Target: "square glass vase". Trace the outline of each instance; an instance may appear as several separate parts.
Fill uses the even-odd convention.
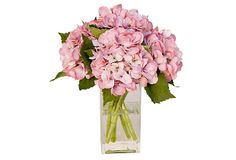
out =
[[[101,149],[103,154],[122,153],[136,153],[140,152],[140,138],[141,116],[141,91],[140,87],[135,91],[129,92],[123,96],[117,96],[110,101],[104,104],[104,99],[102,91],[100,93],[100,105],[101,133]]]

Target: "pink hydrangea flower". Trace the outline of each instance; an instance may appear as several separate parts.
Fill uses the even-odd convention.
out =
[[[88,29],[84,26],[78,26],[75,30],[71,31],[65,43],[62,44],[62,46],[59,51],[60,55],[60,58],[62,62],[63,70],[66,74],[68,76],[72,77],[77,80],[81,80],[82,79],[86,76],[87,72],[87,68],[84,65],[80,59],[80,50],[83,42],[82,38],[82,34],[87,35],[85,36],[91,37],[91,34]]]
[[[134,9],[130,10],[123,9],[121,4],[115,6],[110,9],[104,6],[99,8],[99,16],[98,20],[94,21],[94,23],[101,27],[113,28],[116,27],[122,27],[126,29],[134,29],[141,32],[147,32],[151,31],[153,27],[151,22],[149,21],[147,16],[141,16],[138,12],[138,11]]]
[[[141,32],[130,29],[121,28],[121,27],[119,28],[114,28],[107,31],[100,36],[98,40],[98,46],[96,46],[96,51],[93,58],[91,65],[93,75],[97,78],[96,83],[101,88],[111,88],[112,94],[117,95],[123,95],[127,91],[134,91],[139,84],[146,86],[148,82],[152,84],[157,82],[157,65],[150,53],[145,50],[142,45],[143,41],[143,35]],[[101,14],[109,12],[109,10],[105,10]]]
[[[165,30],[159,31],[156,29],[149,34],[145,36],[145,43],[146,43],[151,46],[152,50],[152,55],[158,65],[158,69],[165,74],[168,81],[174,80],[177,76],[178,71],[180,71],[182,66],[182,53],[179,49],[176,44],[176,38],[169,30]]]
[[[136,9],[128,10],[122,8],[122,5],[117,5],[109,9],[104,6],[99,8],[99,18],[83,24],[82,26],[78,26],[75,30],[71,31],[65,43],[63,43],[60,49],[60,58],[62,62],[63,70],[67,75],[77,80],[81,80],[85,77],[88,78],[95,77],[95,83],[102,89],[111,89],[111,93],[116,96],[125,94],[126,91],[132,91],[136,90],[138,85],[145,87],[148,84],[155,84],[158,80],[158,72],[164,73],[168,81],[174,80],[181,69],[182,65],[182,53],[176,45],[176,37],[168,30],[159,31],[157,26],[154,30],[152,25],[147,16],[140,15]],[[80,52],[83,42],[82,34],[87,37],[92,41],[94,46],[93,55],[90,57],[91,61],[90,67],[86,67],[81,57]],[[88,25],[95,25],[99,28],[103,28],[108,29],[100,35],[98,39],[93,36],[89,29]],[[144,45],[150,47],[150,50],[144,48]]]

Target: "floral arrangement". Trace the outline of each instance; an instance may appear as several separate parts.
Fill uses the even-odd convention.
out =
[[[73,31],[66,33],[60,33],[62,45],[59,51],[63,69],[52,81],[58,78],[66,76],[71,77],[79,81],[79,90],[91,88],[97,84],[103,93],[103,101],[104,105],[108,103],[113,109],[111,110],[112,114],[107,118],[107,124],[106,143],[114,141],[113,137],[119,110],[120,112],[127,113],[124,106],[124,99],[127,93],[134,91],[140,86],[144,87],[148,95],[151,99],[153,103],[159,103],[170,98],[176,98],[169,90],[169,84],[174,85],[173,81],[176,77],[182,66],[182,53],[176,45],[176,37],[168,30],[160,30],[152,25],[147,16],[140,15],[136,9],[128,10],[122,8],[122,5],[116,5],[110,9],[106,7],[99,7],[99,17],[89,22],[84,22]],[[125,123],[122,123],[127,136],[131,139],[135,140],[136,136],[131,123],[127,114],[125,114],[125,117],[120,119]]]

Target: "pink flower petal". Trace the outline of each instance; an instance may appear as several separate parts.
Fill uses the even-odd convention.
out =
[[[119,80],[125,84],[130,84],[132,81],[131,76],[129,74],[125,73],[124,73],[123,77]]]
[[[126,91],[125,87],[120,85],[116,85],[111,89],[111,93],[116,96],[124,95]]]
[[[103,6],[104,7],[100,7],[99,10],[99,15],[102,17],[107,16],[105,15],[111,14],[110,8],[109,10],[107,7]]]

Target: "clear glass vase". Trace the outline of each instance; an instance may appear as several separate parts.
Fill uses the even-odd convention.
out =
[[[140,87],[136,91],[132,92],[128,92],[127,95],[117,97],[113,100],[104,104],[103,101],[103,97],[102,90],[100,95],[101,101],[101,145],[102,153],[106,154],[115,153],[136,153],[140,151],[140,138],[141,116],[141,92]]]

